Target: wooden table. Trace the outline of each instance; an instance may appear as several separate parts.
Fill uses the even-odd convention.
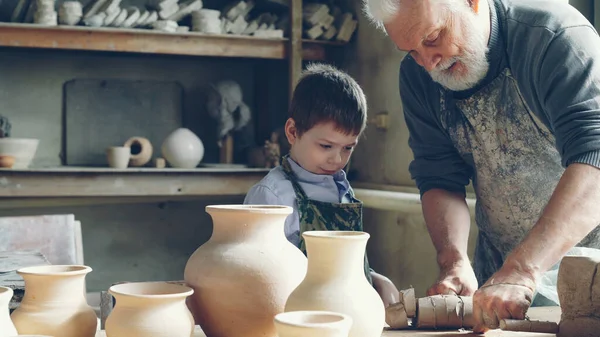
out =
[[[489,331],[483,335],[466,332],[462,332],[457,330],[438,331],[396,330],[386,330],[381,337],[441,337],[464,336],[506,337],[556,337],[556,334],[542,333],[515,332],[496,330]],[[542,320],[559,322],[560,318],[560,307],[536,307],[529,310],[528,315],[532,320]],[[193,337],[207,337],[198,326]],[[105,331],[99,331],[96,335],[96,337],[106,337]]]

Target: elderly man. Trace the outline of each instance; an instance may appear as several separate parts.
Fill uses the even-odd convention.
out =
[[[440,273],[439,280],[427,293],[453,293],[474,296],[474,314],[479,323],[476,329],[496,328],[500,318],[524,319],[541,275],[558,262],[573,246],[600,247],[600,120],[600,39],[593,26],[575,9],[561,0],[365,0],[365,11],[372,21],[380,26],[400,49],[408,53],[400,66],[400,93],[414,157],[409,169],[421,192],[425,221],[436,250]],[[473,267],[466,256],[470,217],[465,200],[465,187],[471,179],[477,196],[476,217],[479,233]]]

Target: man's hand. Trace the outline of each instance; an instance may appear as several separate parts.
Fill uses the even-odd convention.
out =
[[[390,305],[399,302],[399,291],[390,279],[382,275],[372,271],[371,274],[373,282],[374,287],[380,296],[386,308]]]
[[[450,268],[441,268],[439,279],[427,291],[427,296],[431,296],[439,294],[445,295],[448,294],[454,294],[464,296],[472,296],[477,289],[478,283],[473,270],[468,261],[461,261],[463,262],[454,263]]]
[[[523,320],[529,307],[530,307],[535,289],[535,282],[534,277],[525,273],[514,267],[505,265],[488,280],[480,289],[476,291],[473,297],[473,313],[476,324],[473,331],[477,333],[485,332],[488,329],[495,329],[499,327],[499,321],[503,319],[512,319]]]

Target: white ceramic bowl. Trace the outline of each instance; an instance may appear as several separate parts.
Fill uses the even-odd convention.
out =
[[[18,138],[6,137],[4,138],[0,138],[0,156],[7,156],[7,155],[15,157],[15,162],[12,169],[21,169],[28,168],[32,161],[36,153],[39,142],[39,139],[25,138]]]

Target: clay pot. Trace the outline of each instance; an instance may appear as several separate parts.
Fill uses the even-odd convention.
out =
[[[177,168],[196,168],[201,161],[204,155],[204,147],[202,141],[193,132],[186,128],[179,128],[172,132],[164,141],[161,147],[161,151],[163,156],[172,167]]]
[[[153,152],[153,147],[149,140],[145,138],[141,137],[132,137],[126,141],[123,146],[130,148],[130,153],[129,166],[136,167],[140,167],[145,165],[151,160]]]
[[[93,308],[87,304],[85,294],[85,275],[92,271],[91,267],[80,265],[46,265],[23,268],[16,271],[25,280],[25,294],[20,306],[12,313],[11,318],[19,334],[44,335],[67,337],[94,337],[97,329],[97,317]]]
[[[17,331],[10,317],[9,312],[9,303],[13,296],[13,289],[6,287],[0,287],[0,337],[17,336]]]
[[[352,325],[352,317],[341,313],[321,311],[294,311],[279,314],[275,316],[275,323],[279,337],[348,337],[350,329]]]
[[[236,205],[206,206],[206,210],[212,218],[214,226],[211,238],[194,252],[188,261],[185,268],[184,279],[195,291],[188,302],[196,321],[208,337],[230,337],[234,336],[255,337],[276,337],[277,333],[273,319],[275,315],[283,312],[285,302],[292,290],[298,286],[306,273],[307,261],[303,253],[286,239],[284,232],[285,220],[293,208],[286,206]]]
[[[385,320],[385,311],[383,302],[376,291],[369,283],[364,273],[364,260],[366,245],[370,235],[364,232],[350,231],[309,231],[302,234],[305,241],[308,258],[308,270],[306,276],[302,282],[290,295],[285,307],[285,312],[306,310],[331,311],[346,314],[352,317],[353,323],[349,337],[380,337],[383,331]]]
[[[131,151],[129,147],[121,146],[113,146],[106,149],[107,160],[109,167],[114,168],[120,169],[124,169],[128,167],[131,155]]]
[[[192,289],[182,285],[163,282],[141,282],[137,283],[127,283],[110,286],[109,291],[116,299],[116,304],[106,321],[105,329],[107,337],[158,337],[162,336],[179,337],[190,337],[193,333],[195,324],[192,316],[185,303],[186,298],[193,293]]]

